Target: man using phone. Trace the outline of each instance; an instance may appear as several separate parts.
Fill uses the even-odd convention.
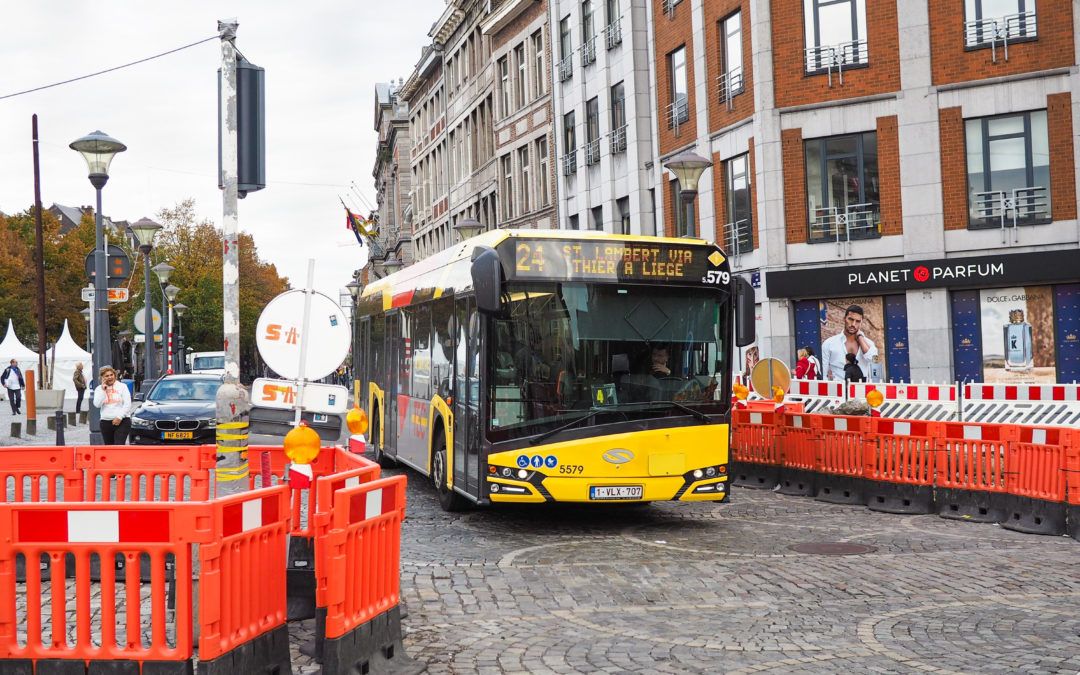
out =
[[[847,354],[854,354],[857,364],[864,373],[869,373],[872,360],[878,353],[876,346],[865,334],[862,329],[864,314],[863,308],[858,305],[850,305],[845,311],[843,332],[825,340],[822,346],[822,359],[825,369],[824,378],[830,380],[843,381]]]

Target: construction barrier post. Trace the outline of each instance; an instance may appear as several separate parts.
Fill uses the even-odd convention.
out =
[[[1017,429],[1019,437],[1009,443],[1006,465],[1006,483],[1008,494],[1006,498],[1006,517],[1001,524],[1005,528],[1033,534],[1062,535],[1067,532],[1066,476],[1069,430],[1054,428],[1037,428],[1024,426]]]
[[[779,469],[778,452],[775,435],[777,429],[776,422],[777,414],[772,411],[753,411],[743,408],[733,408],[731,418],[730,473],[733,485],[750,488],[771,489],[775,488],[779,479]]]
[[[798,496],[813,496],[816,472],[820,471],[821,462],[820,451],[821,440],[819,416],[795,413],[791,414],[777,414],[776,434],[780,466],[778,491],[783,494]]]
[[[1017,427],[993,424],[961,423],[943,422],[944,432],[936,439],[937,471],[935,499],[938,513],[942,517],[984,522],[1002,523],[1007,517],[1008,506],[1005,469],[1009,443],[1017,437]]]
[[[1074,429],[1067,432],[1066,449],[1066,469],[1067,495],[1067,534],[1075,539],[1080,540],[1080,431]]]
[[[864,490],[865,504],[872,510],[902,514],[934,514],[935,494],[935,439],[944,433],[941,422],[871,418],[869,439],[864,448]]]

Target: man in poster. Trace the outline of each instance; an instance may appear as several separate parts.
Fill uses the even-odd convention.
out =
[[[878,355],[877,347],[865,334],[862,329],[864,314],[863,308],[858,305],[850,305],[845,311],[843,332],[825,340],[822,345],[821,357],[825,371],[824,378],[830,380],[843,381],[846,354],[850,353],[855,355],[857,363],[864,373],[869,375],[874,357]]]

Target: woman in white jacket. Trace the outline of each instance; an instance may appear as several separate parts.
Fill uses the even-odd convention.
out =
[[[129,389],[125,384],[117,381],[116,372],[111,366],[103,366],[99,372],[101,383],[95,388],[92,401],[93,406],[100,408],[100,428],[105,445],[126,445],[131,423],[130,417],[131,405],[131,398]]]

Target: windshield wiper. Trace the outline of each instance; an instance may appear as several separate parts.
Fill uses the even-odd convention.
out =
[[[606,406],[604,407],[593,407],[588,414],[576,418],[568,423],[546,432],[530,440],[530,445],[535,445],[560,432],[573,427],[584,421],[591,420],[599,414],[606,411],[619,412],[627,420],[629,419],[624,412],[615,410],[613,406]]]
[[[659,404],[676,408],[694,417],[705,424],[710,424],[711,420],[707,414],[678,402],[669,400],[661,400],[657,401],[653,401],[621,404],[627,406],[650,407]]]

